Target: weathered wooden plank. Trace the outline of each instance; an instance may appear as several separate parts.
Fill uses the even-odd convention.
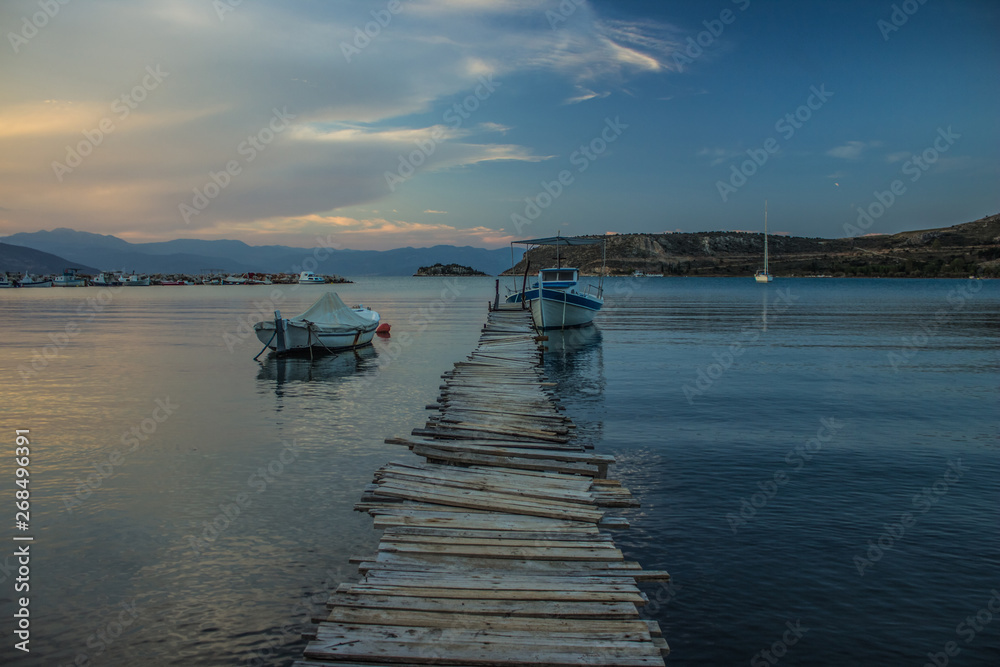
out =
[[[328,608],[342,607],[375,608],[386,610],[433,611],[446,611],[450,613],[500,615],[519,617],[582,618],[598,619],[607,618],[639,618],[635,603],[613,601],[497,600],[432,598],[390,595],[335,593],[326,604]]]
[[[596,526],[591,525],[586,529],[534,530],[497,530],[493,529],[479,530],[437,528],[425,528],[405,526],[387,528],[384,536],[396,539],[402,537],[427,537],[440,539],[463,538],[530,540],[565,541],[587,540],[598,542],[612,542],[611,535],[598,531]]]
[[[643,654],[653,654],[650,635],[645,629],[620,631],[608,630],[593,632],[567,630],[562,632],[541,633],[530,630],[485,629],[474,627],[435,627],[409,626],[401,632],[400,626],[389,626],[376,624],[342,623],[332,621],[321,623],[317,629],[318,640],[335,640],[353,637],[386,638],[398,639],[406,643],[421,644],[430,639],[436,642],[466,642],[532,646],[537,649],[544,647],[560,651],[570,646],[582,649],[594,649],[598,643],[609,648],[616,648]]]
[[[379,552],[375,556],[358,561],[360,572],[369,574],[379,571],[420,571],[440,573],[450,577],[467,572],[471,569],[490,570],[500,573],[518,572],[534,575],[538,574],[568,576],[605,576],[612,577],[629,576],[643,572],[640,565],[633,561],[562,561],[515,559],[495,559],[400,553]]]
[[[529,458],[439,449],[425,446],[413,446],[412,451],[416,454],[422,456],[431,461],[463,465],[492,466],[515,469],[545,471],[549,471],[595,477],[601,474],[601,466],[584,463],[575,463],[540,457]]]
[[[570,561],[582,560],[587,561],[619,561],[623,559],[622,552],[615,548],[574,548],[550,546],[533,547],[529,546],[480,545],[460,544],[424,544],[408,542],[392,542],[383,540],[379,547],[379,552],[398,553],[409,553],[431,555],[467,556],[475,558],[520,559]]]
[[[506,665],[539,665],[568,666],[585,664],[634,666],[663,665],[662,658],[647,633],[602,633],[589,636],[577,633],[563,633],[544,635],[538,633],[509,631],[478,631],[473,629],[435,628],[420,628],[322,623],[317,630],[317,640],[310,642],[304,653],[306,658],[351,659],[364,658],[379,659],[384,662],[409,661],[416,663],[445,665],[470,664],[487,666]]]
[[[443,425],[434,425],[424,428],[416,428],[411,431],[411,435],[433,438],[493,440],[512,442],[532,442],[566,444],[570,439],[559,436],[535,436],[517,435],[505,433],[495,433],[485,430],[453,428]]]
[[[638,619],[596,619],[576,618],[572,619],[541,617],[527,618],[515,616],[480,614],[468,615],[461,611],[393,610],[345,607],[332,609],[327,620],[338,623],[431,628],[463,628],[486,631],[530,631],[536,633],[622,633],[649,634],[650,630],[645,621]]]
[[[340,584],[336,591],[355,594],[372,590],[425,589],[439,591],[441,597],[469,597],[464,594],[456,595],[456,591],[464,591],[473,595],[489,591],[513,597],[520,595],[546,596],[585,595],[593,593],[630,595],[634,596],[641,593],[632,577],[617,575],[572,577],[555,572],[549,573],[540,572],[532,576],[516,573],[506,576],[499,574],[475,574],[471,571],[455,572],[444,581],[435,573],[378,571],[370,574],[361,582]],[[554,597],[543,597],[535,599],[557,599]]]
[[[562,548],[574,549],[579,548],[601,548],[613,546],[613,542],[608,540],[565,537],[553,539],[547,536],[542,536],[535,538],[519,538],[515,534],[509,537],[505,536],[474,537],[440,536],[395,534],[383,536],[383,542],[391,544],[405,543],[418,544],[436,544],[470,546],[500,546],[515,547],[520,546]]]
[[[460,511],[446,511],[441,508],[405,506],[375,509],[371,512],[378,528],[394,525],[421,526],[425,527],[500,530],[583,531],[588,532],[595,530],[595,526],[591,522],[570,521],[522,515],[508,515],[498,516],[485,511],[478,512]]]
[[[407,586],[379,586],[367,585],[353,585],[347,589],[338,589],[338,593],[347,593],[355,595],[397,595],[407,597],[418,597],[438,599],[507,600],[582,602],[625,602],[635,604],[645,604],[645,599],[640,592],[634,591],[596,590],[592,591],[576,590],[554,591],[514,590],[494,588],[489,589],[466,589]]]
[[[571,476],[511,470],[507,471],[490,468],[458,468],[438,465],[421,462],[409,462],[391,461],[381,469],[433,470],[436,474],[463,477],[477,476],[494,480],[501,479],[514,482],[529,480],[533,483],[538,483],[553,487],[558,486],[567,488],[588,489],[592,486],[590,481]]]
[[[584,447],[571,443],[547,443],[506,441],[500,438],[487,440],[473,438],[463,439],[450,439],[444,440],[432,438],[411,437],[407,438],[390,438],[386,439],[387,444],[403,444],[410,446],[418,444],[433,446],[468,446],[491,447],[502,447],[529,450],[539,450],[543,453],[548,452],[575,452],[584,453]]]
[[[404,484],[389,482],[379,486],[377,495],[421,501],[433,504],[471,509],[494,510],[508,513],[592,522],[597,523],[603,516],[603,512],[580,505],[550,501],[540,502],[536,499],[517,500],[516,496],[489,492],[456,490],[452,492],[426,484]]]
[[[450,486],[517,495],[526,492],[568,502],[592,502],[594,494],[590,480],[578,476],[530,471],[509,470],[485,467],[459,467],[428,463],[417,466],[394,463],[381,467],[375,476],[376,483],[395,480],[422,483],[431,482]],[[600,494],[611,496],[614,492],[601,488]]]
[[[588,453],[581,450],[554,449],[543,447],[523,447],[516,444],[505,445],[500,443],[490,444],[473,444],[460,440],[451,440],[425,441],[417,439],[410,439],[407,445],[411,447],[421,446],[441,450],[498,456],[545,459],[564,462],[583,463],[595,465],[604,465],[613,464],[615,460],[614,456]]]

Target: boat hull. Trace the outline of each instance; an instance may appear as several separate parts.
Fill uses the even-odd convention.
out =
[[[380,321],[378,314],[371,310],[357,311],[362,315],[373,318],[370,324],[352,331],[332,330],[317,324],[310,325],[287,319],[283,320],[285,353],[305,352],[310,350],[317,351],[341,351],[365,346],[371,344]],[[255,324],[254,329],[259,341],[272,350],[278,351],[274,320]]]
[[[314,328],[311,332],[308,327],[289,322],[284,331],[286,352],[307,351],[311,348],[321,351],[337,351],[360,347],[370,344],[375,334],[375,325],[368,330],[360,330],[349,334],[325,332],[320,328]],[[269,326],[261,326],[255,327],[257,338],[272,350],[277,350],[276,337],[272,339],[274,332],[274,322],[260,324]]]
[[[602,301],[577,293],[558,290],[543,289],[540,296],[537,287],[524,292],[524,301],[528,303],[535,326],[539,329],[564,329],[585,326],[591,324],[596,314],[602,307]],[[506,301],[512,303],[521,303],[521,293],[510,295]]]
[[[772,282],[774,276],[768,274],[757,273],[759,274],[755,274],[755,281],[758,283],[767,283]]]

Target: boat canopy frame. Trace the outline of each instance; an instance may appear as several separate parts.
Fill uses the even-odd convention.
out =
[[[602,245],[602,265],[597,288],[597,296],[603,296],[603,282],[606,271],[606,238],[578,237],[562,237],[560,233],[557,236],[523,240],[510,242],[511,249],[512,267],[515,265],[513,248],[515,244],[526,246],[525,261],[532,246],[556,246],[556,252],[557,268],[562,268],[559,248],[565,246]],[[527,276],[527,266],[525,277]],[[577,272],[579,278],[579,268]]]

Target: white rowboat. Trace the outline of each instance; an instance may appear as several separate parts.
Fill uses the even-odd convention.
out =
[[[280,354],[299,351],[334,351],[355,348],[370,344],[381,319],[377,312],[363,306],[347,307],[335,292],[327,292],[302,314],[291,318],[281,318],[280,311],[275,311],[275,320],[257,323],[254,327],[258,339],[266,346]]]

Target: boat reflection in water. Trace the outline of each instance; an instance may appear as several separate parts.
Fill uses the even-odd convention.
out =
[[[567,414],[577,426],[575,434],[578,443],[589,448],[599,444],[603,438],[605,407],[605,383],[603,338],[601,330],[593,325],[570,329],[544,331],[549,340],[544,342],[544,370],[549,380],[558,383],[557,394],[561,399]]]
[[[600,345],[602,341],[602,331],[592,324],[570,329],[547,330],[543,333],[549,339],[544,343],[546,355],[552,354],[563,356],[575,354]]]
[[[339,381],[352,376],[374,370],[377,366],[376,361],[378,354],[375,348],[370,346],[348,350],[332,354],[317,354],[315,358],[288,356],[280,356],[271,351],[261,362],[261,366],[257,376],[257,381],[275,382],[279,389],[286,383]]]

